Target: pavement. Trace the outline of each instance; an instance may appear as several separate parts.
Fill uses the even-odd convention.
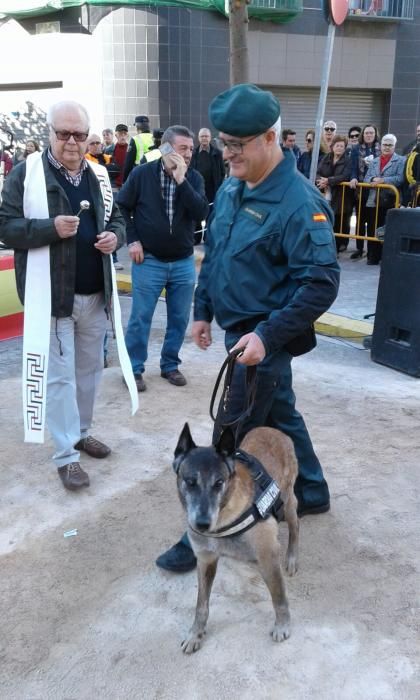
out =
[[[176,493],[171,458],[184,421],[188,421],[197,444],[208,445],[212,427],[208,409],[212,387],[225,354],[222,331],[214,327],[212,348],[201,353],[187,336],[181,353],[188,386],[175,388],[160,377],[159,358],[165,327],[165,299],[158,303],[152,329],[145,377],[147,388],[135,417],[130,416],[128,394],[122,384],[114,340],[110,339],[110,366],[103,376],[95,410],[94,435],[110,444],[113,453],[105,461],[81,457],[92,484],[80,494],[64,491],[51,462],[52,445],[48,436],[45,445],[24,445],[20,407],[20,340],[0,342],[0,565],[1,672],[0,700],[133,700],[364,700],[417,700],[420,674],[419,636],[419,461],[418,456],[419,380],[372,362],[368,351],[352,337],[319,336],[316,350],[293,361],[295,392],[331,490],[331,512],[302,519],[300,531],[300,567],[296,576],[286,581],[292,620],[292,635],[284,644],[274,644],[269,635],[273,614],[267,589],[253,566],[231,560],[221,560],[212,595],[209,625],[203,649],[191,658],[183,655],[179,645],[192,620],[196,593],[196,572],[177,577],[156,568],[154,558],[178,538],[186,524]],[[375,310],[379,268],[348,260],[350,252],[341,254],[342,280],[339,296],[330,313],[358,323]],[[130,312],[131,298],[128,292],[120,295],[124,325]],[[129,264],[125,249],[119,256],[128,274]],[[285,526],[280,527],[280,544],[287,544]]]

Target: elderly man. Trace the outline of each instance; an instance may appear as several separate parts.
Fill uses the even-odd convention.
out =
[[[225,342],[227,350],[242,349],[230,384],[228,409],[219,408],[219,424],[230,424],[245,410],[246,366],[257,366],[257,389],[251,412],[240,425],[238,441],[253,427],[269,426],[283,430],[293,440],[300,471],[295,487],[299,516],[326,512],[330,507],[329,491],[303,419],[296,409],[292,382],[291,357],[313,349],[315,342],[311,324],[332,304],[337,294],[339,278],[330,208],[320,193],[297,172],[295,156],[289,151],[283,152],[279,144],[280,106],[274,95],[253,85],[236,85],[215,98],[210,105],[210,117],[224,145],[224,157],[229,161],[231,176],[219,191],[215,208],[209,221],[205,253],[194,301],[193,339],[201,350],[206,350],[212,343],[211,324],[213,318],[226,331]],[[172,571],[187,571],[195,566],[195,558],[185,535],[182,540],[158,558],[157,565]]]
[[[223,158],[219,149],[214,147],[211,143],[211,131],[205,127],[199,130],[198,138],[199,144],[194,150],[191,162],[191,166],[201,173],[204,179],[206,196],[210,204],[214,201],[217,192],[225,177],[225,168]]]
[[[130,357],[138,391],[145,391],[146,387],[143,377],[152,318],[162,289],[166,289],[167,327],[160,360],[161,376],[175,386],[184,386],[187,380],[177,367],[181,362],[179,354],[188,324],[195,281],[195,270],[193,250],[194,222],[205,218],[208,211],[208,204],[204,194],[204,184],[202,176],[195,170],[189,167],[193,149],[193,133],[184,126],[177,125],[167,128],[162,137],[162,149],[167,152],[162,158],[134,169],[119,193],[118,202],[127,224],[127,240],[132,261],[132,308],[126,335],[126,346]]]
[[[3,201],[0,211],[0,238],[6,246],[14,249],[17,289],[22,302],[32,302],[33,290],[26,285],[29,254],[32,250],[49,247],[51,286],[51,312],[47,396],[47,421],[56,449],[54,461],[63,484],[68,489],[75,490],[89,485],[89,476],[80,466],[80,450],[95,458],[105,458],[111,450],[89,434],[92,418],[95,394],[100,379],[103,362],[102,350],[111,300],[111,269],[110,254],[124,241],[124,220],[112,200],[112,193],[106,171],[99,166],[89,164],[84,157],[89,133],[89,118],[84,106],[74,102],[60,102],[51,107],[48,116],[50,146],[41,154],[35,153],[13,169],[3,191]],[[32,214],[33,200],[45,198],[46,217],[38,218]],[[33,300],[40,310],[45,307],[45,298]],[[80,212],[83,199],[91,204],[87,210]],[[37,178],[30,177],[35,171]]]

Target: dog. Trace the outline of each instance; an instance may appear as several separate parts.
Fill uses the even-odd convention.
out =
[[[215,446],[207,447],[195,446],[187,422],[181,433],[175,450],[173,466],[177,476],[178,495],[187,516],[189,539],[197,559],[198,593],[195,620],[181,647],[185,654],[191,654],[201,648],[209,611],[209,600],[219,557],[225,555],[257,563],[260,572],[270,592],[275,612],[275,622],[271,633],[274,641],[279,642],[290,637],[290,616],[280,561],[281,556],[277,520],[272,514],[264,514],[250,529],[232,533],[232,525],[252,507],[256,487],[253,474],[242,458],[251,455],[263,465],[274,489],[280,488],[284,517],[288,525],[289,537],[286,558],[286,571],[293,576],[297,570],[299,525],[294,485],[299,470],[291,439],[279,430],[267,427],[253,428],[241,442],[239,451],[235,450],[234,434],[230,428],[224,430]]]

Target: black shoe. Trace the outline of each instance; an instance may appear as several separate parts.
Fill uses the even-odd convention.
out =
[[[379,265],[379,261],[374,260],[372,259],[368,259],[367,261],[367,265]]]
[[[302,503],[298,503],[297,512],[299,518],[303,517],[306,515],[312,515],[321,514],[330,511],[330,503],[329,501],[323,504],[313,505]]]
[[[58,473],[63,484],[68,490],[76,490],[89,485],[89,476],[81,467],[79,462],[73,462],[58,468]]]
[[[196,567],[197,561],[192,549],[181,541],[180,541],[173,546],[156,559],[156,565],[165,570],[177,573],[182,573],[191,571]]]
[[[172,384],[176,386],[185,386],[187,383],[187,381],[183,374],[177,369],[172,371],[166,372],[161,372],[161,377],[166,379]]]
[[[359,251],[355,251],[350,255],[350,259],[353,260],[359,259],[362,258],[363,253]]]

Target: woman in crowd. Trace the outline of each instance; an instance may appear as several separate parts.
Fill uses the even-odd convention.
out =
[[[358,182],[363,182],[370,162],[381,154],[380,139],[377,127],[372,124],[366,124],[363,128],[359,140],[359,145],[351,150],[352,163],[352,167],[350,184],[352,188],[356,189]],[[365,236],[368,223],[368,213],[366,207],[369,192],[367,188],[361,188],[359,195],[359,200],[356,200],[356,210],[357,216],[356,233],[361,236]],[[363,257],[364,240],[356,240],[356,251],[351,254],[350,257],[353,261]]]
[[[350,232],[350,219],[352,211],[352,194],[349,188],[343,188],[339,184],[350,180],[351,170],[352,165],[351,160],[351,156],[346,152],[347,144],[347,137],[340,135],[335,135],[332,140],[329,153],[320,161],[318,166],[316,184],[330,202],[332,208],[335,216],[334,231],[349,234]],[[348,239],[336,237],[337,252],[345,250],[347,246]]]
[[[37,141],[33,139],[28,139],[25,145],[25,149],[23,155],[24,159],[25,159],[31,154],[35,152],[39,152],[40,151],[40,147]]]
[[[386,134],[381,140],[381,155],[374,158],[370,163],[365,178],[365,182],[377,184],[391,184],[398,188],[402,185],[404,178],[405,157],[395,154],[395,148],[397,140],[394,134]],[[369,236],[375,236],[376,229],[384,225],[387,211],[395,206],[395,195],[389,190],[378,191],[372,188],[369,192],[366,206]],[[368,241],[367,250],[367,265],[378,265],[382,255],[382,244]],[[379,196],[379,205],[377,209],[377,196]]]

